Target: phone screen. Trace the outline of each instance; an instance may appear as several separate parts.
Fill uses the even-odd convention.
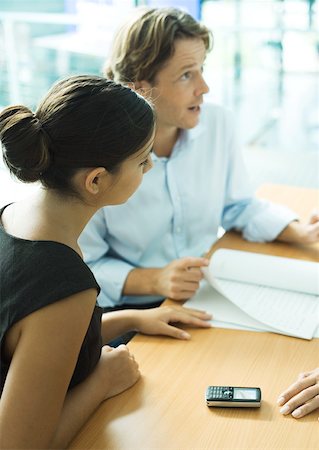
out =
[[[237,400],[241,399],[246,400],[255,400],[257,399],[257,395],[256,389],[252,388],[234,388],[234,391],[233,398]]]

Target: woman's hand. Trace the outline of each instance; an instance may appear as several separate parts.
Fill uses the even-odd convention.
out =
[[[98,382],[100,387],[104,390],[103,394],[104,400],[114,396],[126,390],[136,383],[140,376],[138,365],[126,346],[122,344],[115,348],[105,346],[102,348],[101,357],[96,369],[96,374],[99,378]]]
[[[209,321],[213,317],[205,312],[180,306],[163,306],[165,307],[154,308],[146,310],[136,310],[132,311],[136,330],[144,334],[155,335],[165,335],[180,339],[190,339],[190,334],[183,330],[171,325],[171,323],[181,323],[196,327],[208,328],[212,326]]]
[[[200,267],[205,267],[209,265],[209,260],[205,258],[191,257],[186,257],[173,261],[161,269],[158,269],[154,281],[155,292],[166,298],[169,298],[175,300],[185,300],[193,296],[199,288],[199,282],[203,279],[203,274]]]
[[[296,382],[294,383],[280,395],[277,402],[279,406],[282,406],[280,412],[285,415],[291,413],[292,416],[296,418],[300,418],[319,408],[319,368],[314,369],[314,370],[300,374]]]

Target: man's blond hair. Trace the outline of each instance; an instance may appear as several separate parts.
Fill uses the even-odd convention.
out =
[[[106,65],[105,72],[105,76],[118,82],[131,83],[144,80],[153,83],[156,81],[156,75],[170,57],[174,54],[175,46],[175,41],[179,39],[202,39],[207,52],[210,50],[212,43],[212,35],[209,29],[204,25],[196,21],[192,16],[181,10],[173,8],[162,8],[154,9],[138,8],[137,14],[130,18],[118,31],[114,39],[110,58]]]

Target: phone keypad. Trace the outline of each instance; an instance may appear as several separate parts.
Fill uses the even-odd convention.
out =
[[[207,397],[211,399],[225,399],[229,400],[233,399],[233,389],[232,387],[222,386],[209,386],[207,390]]]

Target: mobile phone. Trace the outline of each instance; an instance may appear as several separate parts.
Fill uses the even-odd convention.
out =
[[[208,386],[206,390],[206,402],[207,406],[224,407],[261,407],[261,392],[260,388],[254,387],[241,387],[219,386]]]

